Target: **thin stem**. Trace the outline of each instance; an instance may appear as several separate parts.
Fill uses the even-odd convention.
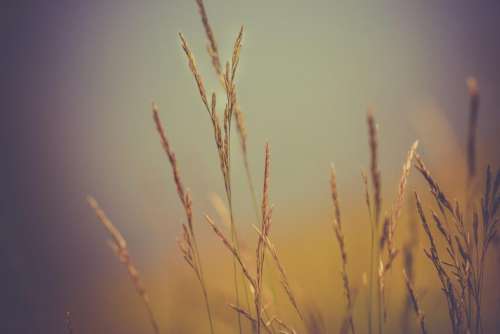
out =
[[[230,214],[231,232],[231,241],[235,248],[239,256],[240,251],[239,248],[239,244],[236,231],[234,227],[234,221],[231,193],[229,189],[226,193]],[[233,256],[233,278],[235,290],[236,298],[236,303],[237,307],[240,307],[239,291],[238,274],[236,259]],[[239,333],[241,334],[242,332],[241,316],[238,312],[238,323]]]
[[[201,265],[199,266],[200,270],[200,271],[197,276],[198,279],[202,288],[202,292],[204,297],[205,305],[207,312],[209,320],[210,328],[210,332],[213,334],[214,332],[213,321],[209,302],[208,295],[206,287],[201,270]]]
[[[244,166],[246,174],[247,180],[251,195],[253,204],[254,212],[255,213],[257,222],[260,223],[259,211],[258,206],[256,192],[253,183],[253,179],[249,166],[248,157],[245,152],[243,154]]]
[[[371,240],[370,261],[370,271],[369,292],[368,313],[368,332],[371,334],[372,332],[372,309],[373,301],[372,303],[373,297],[373,287],[374,265],[374,245],[375,233],[373,224],[370,218],[371,236]]]

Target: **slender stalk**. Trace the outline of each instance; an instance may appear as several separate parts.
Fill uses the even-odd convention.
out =
[[[142,300],[145,307],[152,327],[155,334],[159,334],[159,326],[151,306],[149,296],[145,289],[138,271],[135,266],[130,257],[126,241],[118,229],[113,224],[106,214],[101,208],[96,200],[92,197],[88,195],[87,200],[89,205],[94,211],[99,221],[105,228],[111,238],[109,244],[112,248],[122,264],[126,267],[129,277],[132,282],[137,293]]]
[[[369,192],[368,179],[366,173],[362,171],[361,174],[363,181],[364,188],[365,194],[365,202],[367,206],[370,229],[371,240],[370,241],[370,265],[369,288],[368,305],[367,309],[368,319],[368,332],[371,334],[372,332],[372,309],[373,301],[372,303],[373,293],[373,284],[374,266],[374,262],[373,255],[374,257],[375,235],[375,227],[373,222],[371,201]]]
[[[407,288],[408,293],[410,297],[410,299],[414,307],[415,312],[420,326],[421,332],[423,334],[427,334],[427,332],[425,324],[425,318],[424,314],[421,309],[418,299],[414,290],[414,288],[405,270],[403,268],[403,274]]]
[[[375,233],[373,224],[370,224],[371,228],[371,237],[370,258],[370,269],[369,290],[369,301],[368,322],[368,332],[371,334],[372,332],[372,324],[373,296],[373,287],[374,265],[374,259]]]
[[[347,272],[347,253],[345,245],[345,240],[343,232],[339,201],[337,189],[336,172],[333,164],[332,163],[330,174],[330,184],[332,201],[334,212],[333,227],[339,248],[342,264],[341,274],[343,283],[344,291],[347,302],[347,318],[352,333],[355,334],[354,320],[352,315],[353,301],[350,284]]]
[[[234,220],[232,204],[232,199],[230,195],[226,192],[228,204],[230,215],[230,219],[231,241],[233,245],[235,245],[236,252],[240,253],[239,244],[236,231],[234,227]],[[235,296],[236,306],[240,306],[239,286],[238,279],[238,272],[236,260],[233,256],[233,279],[235,291]],[[241,315],[238,312],[238,324],[239,332],[242,333]],[[249,303],[247,295],[247,303]]]
[[[216,111],[216,99],[215,94],[212,94],[211,104],[209,105],[204,84],[201,76],[198,70],[194,56],[191,51],[186,40],[182,34],[179,34],[182,48],[187,56],[189,69],[192,73],[198,88],[201,99],[210,117],[213,127],[215,142],[219,158],[220,168],[224,182],[226,197],[230,213],[231,229],[231,240],[236,247],[236,250],[239,254],[239,244],[236,232],[234,220],[234,212],[232,203],[230,146],[231,144],[231,122],[236,106],[236,92],[234,83],[236,71],[239,61],[239,55],[243,32],[243,27],[242,27],[235,42],[231,64],[226,63],[226,68],[222,78],[225,89],[227,102],[224,111],[224,115],[222,127]],[[238,276],[237,266],[233,257],[233,269],[236,270],[234,274],[235,294],[236,303],[239,308],[240,302]],[[242,333],[241,319],[241,315],[237,313],[239,333]],[[212,41],[210,41],[211,49],[215,56],[217,53],[217,49],[213,47]],[[206,17],[206,14],[200,6],[200,13]],[[205,28],[208,21],[203,20]]]
[[[163,148],[167,156],[172,169],[172,173],[178,196],[186,215],[187,225],[183,223],[183,238],[179,242],[179,247],[185,259],[194,271],[199,281],[202,290],[211,331],[212,334],[214,333],[213,319],[208,296],[206,284],[204,279],[203,268],[200,257],[196,237],[194,232],[194,228],[192,210],[192,203],[189,191],[186,191],[182,182],[175,154],[172,149],[168,140],[165,129],[161,121],[159,114],[159,110],[156,104],[153,104],[153,119]]]
[[[367,120],[370,154],[370,172],[373,189],[373,198],[374,210],[372,226],[372,238],[370,268],[370,280],[373,281],[375,261],[381,258],[379,248],[375,242],[375,238],[378,238],[378,230],[381,213],[382,204],[381,191],[381,178],[378,163],[378,147],[377,126],[373,115],[373,111],[370,107],[367,114]],[[378,319],[378,326],[379,334],[382,333],[381,302],[380,288],[378,290],[378,307],[377,311]],[[373,294],[373,283],[370,281],[370,301],[369,324],[369,332],[371,333],[372,330],[371,326],[372,320],[371,309]],[[377,286],[380,287],[380,275],[376,275],[377,279]]]

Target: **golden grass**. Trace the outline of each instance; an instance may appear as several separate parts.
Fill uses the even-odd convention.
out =
[[[410,307],[414,311],[421,333],[427,333],[427,325],[421,301],[417,297],[414,260],[419,243],[416,222],[410,223],[412,235],[400,250],[396,241],[397,229],[406,199],[405,195],[412,164],[422,176],[438,209],[433,211],[431,203],[423,202],[416,191],[410,206],[419,219],[428,244],[424,252],[432,265],[444,295],[452,333],[483,333],[483,296],[487,254],[496,235],[500,203],[500,170],[493,176],[489,166],[486,172],[484,190],[478,202],[471,190],[463,205],[448,198],[417,152],[418,140],[411,146],[402,167],[395,198],[390,208],[384,212],[380,166],[378,129],[373,109],[369,108],[366,119],[368,132],[369,162],[368,174],[361,172],[370,228],[369,265],[363,279],[368,286],[367,303],[359,307],[367,311],[364,315],[355,305],[357,290],[348,271],[349,259],[359,254],[348,251],[339,201],[336,172],[332,164],[330,175],[330,190],[333,209],[332,225],[340,256],[341,283],[346,302],[344,315],[338,326],[339,333],[360,331],[362,318],[366,318],[366,332],[384,333],[389,316],[397,317],[398,313],[388,308],[387,275],[397,264],[397,255],[403,253],[403,276],[399,278],[406,288],[408,298],[400,315],[403,325],[408,321]],[[301,296],[296,294],[271,236],[273,207],[270,203],[270,146],[266,142],[261,204],[259,209],[248,156],[248,134],[237,98],[236,77],[243,40],[243,26],[238,32],[229,61],[223,67],[214,33],[211,27],[203,0],[196,1],[208,43],[207,50],[216,75],[224,88],[225,100],[222,117],[219,116],[216,93],[209,95],[193,54],[184,35],[180,32],[179,37],[204,108],[209,114],[220,170],[224,184],[225,202],[217,197],[214,204],[230,231],[228,236],[209,215],[205,214],[205,221],[231,256],[233,265],[234,303],[225,303],[237,316],[239,334],[244,332],[241,319],[248,321],[254,333],[326,333],[321,313]],[[211,334],[215,333],[219,310],[212,309],[205,278],[195,230],[191,195],[182,182],[178,163],[160,118],[158,106],[153,103],[152,114],[161,144],[169,162],[176,191],[185,215],[185,221],[181,226],[181,236],[178,241],[179,251],[199,282],[205,305]],[[233,194],[231,172],[231,132],[234,116],[243,162],[256,216],[256,231],[255,260],[242,257],[233,207]],[[93,198],[89,197],[88,202],[111,238],[111,245],[121,262],[126,266],[129,276],[147,311],[155,333],[159,333],[159,327],[137,270],[130,258],[125,239]],[[467,142],[467,189],[477,173],[476,141],[479,104],[479,93],[476,79],[469,79],[467,83],[470,101],[469,124]],[[271,263],[279,276],[279,280],[290,306],[296,314],[296,320],[271,305],[275,302],[265,295],[265,285],[274,277],[263,275]],[[67,331],[72,334],[71,316],[67,313]],[[359,311],[362,316],[354,318],[355,311]],[[245,297],[246,305],[242,305],[240,297]]]

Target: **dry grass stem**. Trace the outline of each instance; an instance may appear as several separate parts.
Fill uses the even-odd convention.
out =
[[[265,255],[265,249],[266,249],[264,240],[269,234],[271,222],[271,211],[269,208],[269,193],[270,171],[270,153],[269,144],[266,143],[265,150],[265,158],[264,175],[263,190],[261,210],[261,220],[260,233],[261,237],[258,240],[256,252],[256,266],[257,270],[256,277],[257,284],[255,292],[255,300],[257,319],[257,333],[260,334],[260,328],[262,309],[262,291],[263,275]]]
[[[254,318],[251,313],[243,309],[242,308],[232,304],[229,304],[229,308],[230,307],[236,312],[240,314],[250,321],[252,326],[253,331],[256,331],[257,325],[257,319]],[[265,329],[267,333],[272,334],[273,332],[271,325],[271,322],[267,322],[261,317],[260,321],[260,325]]]
[[[199,91],[200,96],[204,105],[209,113],[210,115],[210,109],[206,92],[205,86],[202,78],[197,67],[195,59],[189,47],[185,38],[182,33],[178,33],[181,41],[181,45],[188,59],[188,64],[189,68],[193,75]]]
[[[112,223],[105,213],[100,207],[96,200],[92,197],[88,195],[87,199],[88,203],[95,213],[98,219],[106,229],[111,239],[111,245],[120,261],[126,268],[129,276],[133,284],[136,291],[142,300],[146,308],[149,318],[151,324],[155,333],[158,334],[159,330],[158,324],[151,307],[149,297],[144,287],[139,274],[130,257],[125,239],[116,227]]]
[[[427,332],[425,324],[425,321],[424,314],[421,309],[415,292],[412,284],[405,270],[403,268],[403,274],[408,292],[414,308],[420,326],[421,332],[422,334],[426,334]]]
[[[259,228],[254,226],[254,228],[258,234],[260,238],[262,238],[272,257],[280,274],[280,281],[283,288],[290,302],[294,308],[300,318],[304,321],[304,318],[298,306],[297,299],[291,287],[287,274],[283,265],[278,255],[277,249],[268,236],[263,236]]]
[[[446,196],[441,190],[439,186],[432,176],[419,155],[415,154],[416,165],[415,166],[427,182],[432,193],[442,213],[444,214],[444,208],[446,208],[451,214],[455,213],[450,202]]]
[[[202,22],[204,29],[208,42],[207,46],[207,50],[212,62],[213,67],[218,77],[222,77],[222,68],[218,48],[214,34],[208,19],[208,15],[207,15],[203,0],[196,0],[200,16],[201,16]]]
[[[415,254],[420,243],[418,225],[417,219],[415,215],[417,212],[411,197],[407,200],[409,216],[408,221],[410,236],[404,245],[402,250],[403,258],[403,267],[411,284],[415,281]],[[403,311],[401,315],[401,328],[402,332],[409,332],[409,319],[412,306],[411,298],[408,294],[404,300]]]
[[[336,175],[335,169],[332,163],[330,174],[330,184],[332,200],[334,211],[333,227],[338,244],[341,257],[342,264],[341,275],[343,283],[344,291],[346,297],[347,303],[347,313],[349,317],[348,321],[349,321],[350,328],[352,333],[355,333],[354,321],[352,317],[352,312],[353,304],[351,292],[350,284],[347,272],[347,254],[345,244],[344,236],[342,228],[342,224],[340,208],[338,197]]]
[[[374,266],[379,257],[379,249],[378,245],[375,241],[377,237],[382,205],[381,192],[381,176],[378,164],[378,135],[377,126],[373,115],[373,111],[370,107],[367,114],[368,135],[369,139],[370,159],[370,172],[373,189],[373,199],[374,213],[369,216],[374,218],[370,220],[371,232],[370,270],[370,275],[368,324],[368,329],[370,334],[372,333],[372,317],[373,295]],[[380,276],[376,274],[377,282],[379,287],[378,292],[378,328],[379,334],[382,332],[382,323],[380,285]]]
[[[394,203],[392,211],[392,217],[390,221],[390,229],[388,232],[388,241],[389,259],[391,259],[388,263],[389,268],[394,258],[396,250],[393,241],[394,236],[398,221],[400,217],[405,197],[405,191],[412,164],[413,159],[415,155],[418,145],[418,141],[415,141],[411,147],[409,151],[405,162],[403,166],[400,181],[398,187],[398,191],[395,203]]]
[[[253,289],[256,289],[256,282],[250,273],[249,269],[247,267],[244,263],[239,253],[229,240],[216,225],[214,221],[207,215],[205,215],[205,219],[208,224],[223,243],[225,247],[229,250],[233,257],[238,263],[244,275]]]
[[[181,45],[188,59],[189,68],[193,75],[199,91],[200,96],[204,105],[210,116],[213,127],[215,141],[225,188],[226,196],[230,213],[231,223],[231,238],[235,246],[236,251],[239,253],[239,243],[235,225],[232,201],[231,172],[231,151],[230,147],[231,141],[231,132],[232,118],[237,106],[236,89],[234,81],[238,65],[243,35],[243,28],[242,26],[235,42],[231,60],[231,64],[226,63],[225,71],[219,75],[226,92],[226,102],[223,115],[222,126],[216,111],[216,97],[214,93],[209,107],[205,86],[196,65],[195,59],[183,35],[179,34],[181,41]],[[216,67],[217,73],[220,60],[214,60],[219,58],[214,36],[208,23],[208,19],[202,2],[198,2],[199,8],[209,41],[209,52]],[[237,264],[233,258],[234,282],[236,304],[240,306],[240,296],[238,279]],[[238,317],[239,332],[242,333],[240,313]],[[245,294],[248,302],[248,292],[245,287]]]
[[[172,149],[168,140],[165,129],[160,119],[158,106],[153,103],[152,109],[154,122],[163,148],[168,158],[171,167],[172,173],[178,196],[185,213],[187,224],[182,224],[182,234],[178,241],[178,246],[185,260],[195,273],[201,287],[207,312],[211,333],[214,333],[212,314],[209,301],[207,288],[205,282],[201,260],[197,244],[193,222],[192,202],[190,194],[184,187],[181,178],[175,154]]]
[[[373,110],[369,109],[367,116],[368,131],[369,135],[370,161],[370,171],[372,183],[374,191],[374,208],[375,212],[374,216],[375,220],[375,224],[378,225],[380,219],[382,202],[381,195],[381,179],[380,172],[378,164],[378,133],[377,126],[373,114]]]

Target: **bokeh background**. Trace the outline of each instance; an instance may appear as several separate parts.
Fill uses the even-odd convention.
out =
[[[136,333],[149,331],[146,315],[124,271],[106,244],[106,235],[85,202],[86,194],[93,194],[128,240],[131,253],[143,275],[164,333],[208,332],[197,283],[178,253],[175,242],[183,215],[151,118],[150,104],[156,100],[178,158],[184,181],[192,191],[211,296],[217,310],[218,328],[234,328],[234,316],[225,304],[231,300],[231,259],[201,220],[204,211],[216,216],[210,198],[224,193],[208,116],[204,111],[176,34],[181,30],[189,41],[209,90],[222,94],[205,51],[205,37],[194,1],[4,1],[0,3],[2,164],[0,249],[1,265],[0,332],[5,333],[64,333],[64,312],[71,311],[77,333]],[[500,7],[496,2],[354,1],[205,1],[223,58],[229,57],[240,24],[246,27],[238,79],[239,97],[249,133],[250,161],[257,189],[262,181],[264,142],[269,141],[272,152],[271,200],[275,204],[273,236],[303,302],[320,311],[327,329],[335,332],[343,311],[338,252],[330,225],[331,212],[328,182],[329,162],[336,163],[352,280],[360,292],[355,317],[364,319],[362,273],[366,271],[369,229],[364,207],[360,170],[369,166],[365,116],[368,105],[375,108],[380,131],[380,153],[385,203],[388,207],[394,197],[402,163],[413,140],[420,139],[420,152],[451,197],[462,198],[465,177],[464,160],[468,106],[465,80],[470,74],[478,78],[481,95],[478,156],[482,167],[488,162],[498,167],[500,119],[500,41],[498,34]],[[417,286],[431,328],[448,328],[445,302],[434,285],[434,274],[422,255],[423,240],[417,251]],[[233,145],[235,213],[245,241],[253,248],[253,212],[237,145]],[[399,269],[389,279],[392,317],[387,328],[397,332],[403,299]],[[486,301],[490,307],[498,307],[498,289],[492,285]],[[414,172],[409,189],[422,188],[422,180]],[[407,226],[403,222],[398,238],[402,244],[407,238]],[[292,314],[286,303],[280,303],[281,314]],[[495,317],[486,324],[490,330],[497,326]]]

